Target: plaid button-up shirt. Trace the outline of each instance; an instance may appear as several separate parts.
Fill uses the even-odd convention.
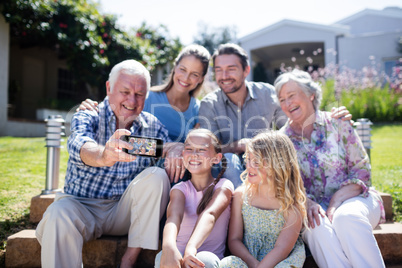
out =
[[[81,111],[75,114],[71,123],[71,134],[68,139],[67,145],[69,154],[64,190],[65,193],[81,197],[104,199],[119,199],[131,181],[141,172],[151,164],[151,158],[143,157],[138,157],[134,162],[116,162],[112,167],[95,167],[89,166],[83,163],[80,156],[81,147],[87,142],[93,142],[104,146],[116,130],[116,118],[109,104],[108,97],[106,97],[103,102],[99,104],[99,113],[92,111]],[[132,135],[159,138],[166,142],[170,142],[167,131],[156,117],[143,111],[136,119],[130,129]]]

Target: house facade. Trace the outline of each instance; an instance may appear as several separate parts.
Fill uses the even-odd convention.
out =
[[[371,65],[375,62],[381,70],[386,71],[389,76],[394,66],[398,64],[402,55],[398,48],[398,43],[402,35],[402,9],[397,7],[389,7],[382,10],[376,10],[366,9],[331,25],[325,25],[289,20],[283,20],[244,37],[239,40],[241,45],[246,51],[250,57],[251,72],[248,79],[252,81],[257,70],[265,72],[265,81],[272,83],[283,67],[298,67],[305,70],[311,68],[315,69],[324,67],[330,64],[335,64],[341,68],[346,67],[360,71],[363,67]]]

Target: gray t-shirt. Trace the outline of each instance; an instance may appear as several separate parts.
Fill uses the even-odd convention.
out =
[[[219,138],[223,145],[245,138],[251,138],[260,131],[266,129],[270,129],[274,127],[279,129],[286,123],[287,117],[281,109],[277,99],[274,87],[268,83],[254,82],[250,82],[246,81],[246,86],[248,90],[248,94],[245,103],[241,109],[235,104],[231,102],[224,92],[219,88],[205,96],[201,102],[199,112],[199,122],[201,127],[209,129]]]

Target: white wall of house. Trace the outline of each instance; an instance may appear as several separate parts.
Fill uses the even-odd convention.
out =
[[[6,22],[4,17],[0,13],[0,137],[5,135],[7,121],[8,101],[8,78],[9,74],[8,70],[9,60],[9,24]]]
[[[343,35],[348,33],[348,29],[340,26],[325,26],[316,24],[300,22],[288,20],[284,20],[273,25],[240,39],[241,46],[246,50],[250,58],[250,66],[254,65],[251,55],[253,50],[260,48],[283,44],[296,43],[321,42],[324,43],[325,64],[335,63],[336,59],[336,56],[334,52],[336,48],[336,35]],[[280,66],[280,62],[274,62],[272,63],[279,66],[272,66],[278,69]],[[247,79],[251,80],[252,76],[252,71]],[[289,53],[289,59],[293,56]]]
[[[360,70],[366,66],[371,66],[374,62],[378,70],[383,69],[383,65],[384,61],[391,59],[395,60],[402,56],[397,50],[397,46],[399,39],[402,35],[402,30],[397,32],[381,34],[369,34],[345,38],[341,38],[339,41],[340,54],[339,55],[339,64],[355,70]],[[373,60],[370,56],[374,56]]]
[[[351,16],[339,21],[335,24],[350,25],[350,32],[352,35],[368,33],[376,33],[383,32],[381,33],[392,32],[398,30],[402,31],[402,9],[395,7],[389,7],[382,10],[374,10],[366,9]]]

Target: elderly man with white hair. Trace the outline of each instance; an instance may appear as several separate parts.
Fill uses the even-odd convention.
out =
[[[150,74],[144,66],[135,60],[126,60],[114,66],[106,83],[107,96],[99,106],[99,112],[89,111],[80,111],[75,114],[71,123],[71,134],[68,141],[69,158],[65,181],[64,192],[56,195],[55,201],[47,210],[37,228],[36,235],[42,247],[41,259],[43,267],[82,267],[82,247],[84,243],[104,235],[128,235],[128,248],[121,261],[121,267],[133,267],[142,248],[157,250],[159,235],[159,223],[167,205],[170,187],[169,176],[175,176],[175,166],[181,165],[182,144],[170,142],[167,131],[157,118],[150,114],[142,111],[150,85]],[[135,135],[162,139],[164,143],[164,154],[169,161],[166,170],[156,167],[151,167],[151,158],[135,156],[125,153],[123,149],[132,149],[132,145],[120,139],[124,135]]]

